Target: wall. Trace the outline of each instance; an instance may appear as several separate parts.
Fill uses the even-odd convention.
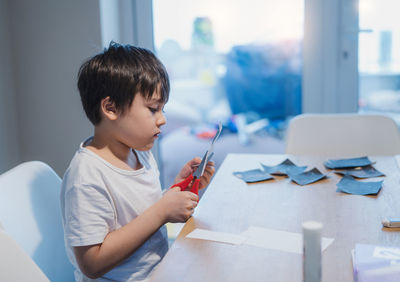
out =
[[[84,60],[102,49],[101,42],[100,14],[98,1],[84,1],[76,0],[62,1],[42,0],[38,1],[20,0],[8,0],[8,8],[2,12],[10,15],[10,24],[8,30],[12,43],[15,91],[18,119],[18,131],[20,143],[20,161],[39,160],[46,162],[55,169],[58,174],[62,176],[79,144],[82,140],[92,134],[92,128],[85,116],[81,106],[76,84],[76,78],[79,67]],[[7,123],[9,133],[15,125]]]
[[[346,113],[358,111],[358,29],[357,0],[307,0],[305,3],[305,16],[303,50],[303,92],[302,97],[304,113]]]
[[[0,0],[0,83],[0,95],[1,99],[0,106],[0,174],[19,163],[20,158],[18,149],[19,147],[17,135],[17,124],[16,104],[13,75],[14,67],[13,69],[9,25],[9,2],[6,0]]]
[[[151,1],[131,0],[121,0],[117,1],[99,0],[100,5],[101,29],[102,33],[101,34],[103,47],[108,47],[111,40],[124,44],[137,45],[151,49],[153,47],[142,44],[147,42],[138,42],[137,37],[138,37],[137,32],[133,29],[136,25],[133,14],[134,10],[139,4],[136,4],[144,2],[139,8],[143,9],[144,3],[151,3]],[[150,32],[146,30],[147,33],[151,33],[148,35],[152,37],[152,25]]]

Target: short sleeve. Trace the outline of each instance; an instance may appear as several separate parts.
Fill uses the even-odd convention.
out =
[[[75,185],[69,189],[65,195],[65,222],[64,226],[65,238],[69,246],[84,246],[102,243],[106,235],[115,229],[115,215],[112,203],[112,199],[108,192],[104,188],[90,185]]]

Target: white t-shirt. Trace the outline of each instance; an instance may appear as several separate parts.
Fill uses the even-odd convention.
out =
[[[158,168],[151,151],[135,151],[143,168],[133,171],[120,169],[109,163],[93,152],[83,146],[92,140],[90,138],[81,144],[63,178],[61,194],[61,204],[64,228],[64,237],[68,256],[75,268],[75,281],[92,281],[80,272],[74,256],[72,246],[84,246],[102,243],[107,234],[125,225],[142,213],[162,197]],[[164,225],[127,259],[100,278],[94,281],[146,281],[150,273],[168,251],[168,244],[166,228]]]

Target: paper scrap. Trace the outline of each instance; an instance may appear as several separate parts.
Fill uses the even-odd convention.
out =
[[[368,157],[361,157],[359,158],[353,158],[341,159],[329,160],[324,163],[325,166],[330,169],[334,169],[349,168],[359,167],[368,166],[372,164]]]
[[[377,170],[372,166],[364,166],[366,167],[361,167],[354,169],[340,170],[336,170],[333,172],[339,174],[344,175],[350,175],[357,178],[371,178],[376,177],[385,176],[383,173]]]
[[[303,239],[301,233],[297,233],[264,228],[251,226],[245,231],[241,235],[247,238],[243,244],[247,244],[253,246],[276,250],[301,254],[303,253]],[[329,238],[323,237],[321,240],[321,250],[324,251],[334,240],[333,238]]]
[[[187,235],[186,238],[197,239],[207,240],[236,245],[242,244],[245,240],[245,239],[247,239],[240,235],[229,233],[213,231],[202,229],[196,228],[196,229]]]
[[[186,238],[207,240],[236,245],[245,244],[258,247],[282,251],[300,254],[303,252],[303,239],[301,233],[296,233],[251,226],[245,231],[240,234],[235,234],[213,231],[202,229],[196,229],[187,235]],[[323,237],[321,240],[321,250],[324,251],[334,240],[333,238],[329,238]]]
[[[297,174],[291,175],[293,174],[289,173],[289,178],[290,176],[291,180],[298,184],[302,186],[316,182],[327,177],[327,176],[321,173],[317,168],[316,168],[311,169],[311,170]]]
[[[264,181],[273,179],[273,177],[268,173],[262,170],[258,169],[253,169],[255,170],[242,171],[232,172],[234,173],[232,174],[248,183],[252,183]]]
[[[271,174],[276,175],[285,175],[294,174],[298,174],[306,170],[307,166],[298,166],[294,164],[291,160],[287,159],[281,163],[275,166],[268,166],[261,163],[262,166],[264,170],[265,171]]]
[[[383,181],[371,182],[364,182],[358,181],[351,176],[349,175],[344,175],[342,179],[337,184],[337,192],[342,192],[350,194],[361,195],[374,195],[378,194],[378,193],[382,187]]]

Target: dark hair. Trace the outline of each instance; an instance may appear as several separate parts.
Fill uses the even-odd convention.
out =
[[[107,49],[84,62],[79,71],[78,76],[78,87],[83,107],[88,118],[94,125],[98,124],[101,120],[100,107],[101,100],[109,95],[111,101],[115,103],[117,110],[124,112],[131,104],[136,94],[139,93],[145,98],[149,100],[155,91],[160,91],[162,101],[167,103],[170,88],[168,75],[164,67],[151,51],[129,45],[121,45],[112,41]]]

